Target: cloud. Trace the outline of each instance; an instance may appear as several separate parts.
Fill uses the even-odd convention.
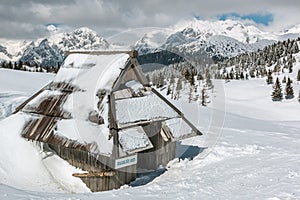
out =
[[[125,1],[111,0],[50,0],[31,0],[27,1],[11,0],[2,0],[0,4],[0,22],[2,29],[0,33],[0,37],[9,38],[36,38],[48,34],[45,24],[61,24],[66,28],[75,28],[83,26],[89,27],[97,31],[104,36],[108,36],[114,33],[131,28],[152,27],[169,27],[174,25],[183,20],[191,20],[196,16],[202,19],[216,20],[221,16],[229,13],[233,13],[243,19],[254,19],[257,17],[267,15],[272,16],[273,21],[270,20],[262,27],[269,30],[279,30],[295,24],[300,23],[300,12],[298,11],[300,6],[300,1],[296,0],[253,0],[249,1],[239,0],[213,0],[209,1],[205,0],[194,0],[188,1],[180,0],[176,1],[170,0],[154,0],[150,1],[130,0]],[[255,22],[260,22],[258,17]]]

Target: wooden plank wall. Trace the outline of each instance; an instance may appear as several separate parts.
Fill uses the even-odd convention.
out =
[[[57,145],[53,145],[49,144],[49,147],[57,153],[60,157],[64,159],[72,165],[79,168],[89,172],[109,172],[114,171],[114,174],[113,176],[106,176],[84,177],[79,177],[91,190],[93,192],[103,191],[120,188],[122,185],[127,184],[136,179],[136,165],[134,165],[122,168],[117,171],[113,169],[114,164],[114,160],[112,160],[108,157],[103,156],[89,153],[90,152],[80,150],[75,148],[68,148],[63,146]]]
[[[143,126],[144,131],[145,131],[154,147],[154,148],[138,153],[138,162],[137,167],[143,169],[150,169],[154,170],[156,169],[161,165],[166,166],[170,160],[174,159],[175,158],[176,150],[176,142],[172,142],[171,140],[167,141],[167,142],[163,140],[162,136],[160,134],[162,124],[161,120],[156,122],[151,122],[150,124]]]

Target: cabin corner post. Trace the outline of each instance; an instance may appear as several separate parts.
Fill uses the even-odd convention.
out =
[[[118,158],[119,156],[119,142],[118,129],[116,121],[116,115],[115,104],[115,100],[114,95],[112,90],[108,96],[109,112],[109,123],[110,137],[114,138],[113,139],[113,145],[112,160],[114,160]],[[112,167],[114,167],[114,162],[111,163]]]

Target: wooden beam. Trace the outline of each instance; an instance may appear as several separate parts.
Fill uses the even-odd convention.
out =
[[[115,175],[115,172],[113,171],[109,171],[105,172],[94,172],[80,173],[76,173],[72,174],[72,176],[80,178],[96,177],[111,177]]]
[[[174,111],[178,113],[181,118],[188,124],[197,135],[203,135],[191,122],[187,119],[181,111],[168,100],[155,89],[152,87],[151,86],[151,91],[155,94],[171,107]]]
[[[18,106],[12,114],[15,114],[25,107],[29,102],[40,94],[46,89],[47,89],[47,86],[48,88],[50,84],[48,84],[42,88],[29,98],[23,102],[23,103]]]

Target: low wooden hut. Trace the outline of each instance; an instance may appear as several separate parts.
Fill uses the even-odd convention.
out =
[[[137,169],[155,169],[161,165],[166,165],[170,160],[175,159],[176,141],[189,137],[202,134],[185,117],[182,112],[178,109],[154,88],[150,86],[142,72],[136,59],[137,51],[125,52],[74,51],[68,53],[63,65],[58,72],[54,80],[35,94],[16,109],[16,112],[22,112],[28,115],[28,119],[22,133],[23,138],[40,142],[74,166],[87,172],[72,175],[79,178],[93,191],[102,191],[117,188],[132,181],[136,178]]]

